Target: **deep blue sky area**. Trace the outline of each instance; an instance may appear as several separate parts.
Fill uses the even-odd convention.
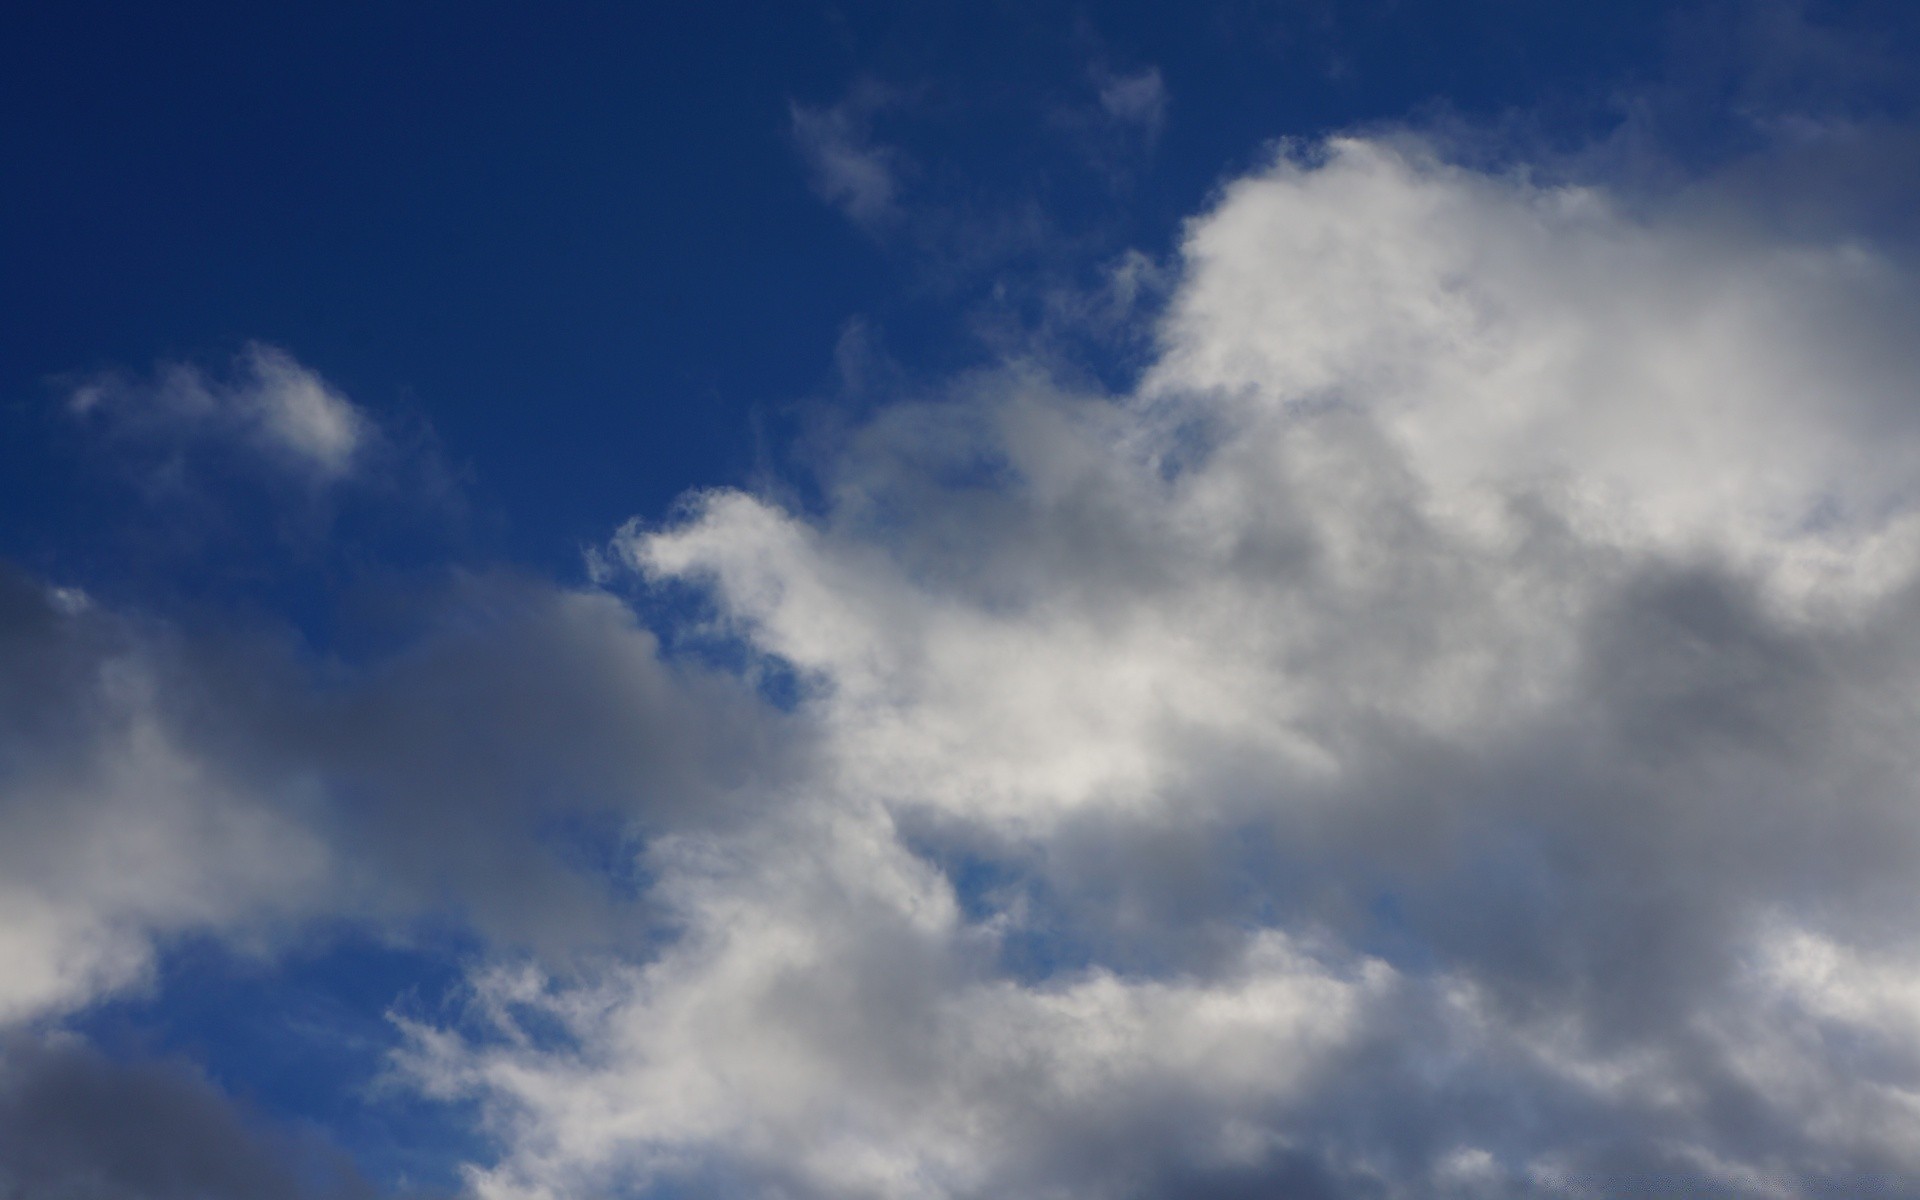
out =
[[[117,571],[174,569],[57,412],[62,377],[183,360],[216,370],[249,338],[284,347],[371,411],[431,433],[471,504],[454,537],[466,552],[566,568],[625,517],[658,517],[687,487],[745,479],[778,441],[795,405],[832,390],[835,339],[857,318],[908,366],[945,370],[981,354],[961,319],[997,281],[994,255],[951,271],[902,237],[858,229],[813,195],[794,143],[789,105],[829,106],[864,85],[906,97],[882,116],[913,156],[913,201],[948,202],[976,217],[1039,209],[1086,263],[1131,247],[1162,254],[1222,177],[1255,161],[1268,141],[1435,110],[1486,120],[1519,109],[1584,132],[1617,118],[1617,93],[1668,73],[1676,23],[1659,4],[1540,5],[1490,1],[1470,4],[988,5],[61,4],[12,6],[0,27],[0,421],[0,550],[49,572],[109,588]],[[1064,150],[1055,112],[1090,102],[1093,74],[1159,68],[1171,103],[1159,144],[1119,185]]]
[[[848,412],[933,388],[1018,347],[1075,382],[1119,388],[1146,357],[1140,340],[1048,326],[1048,300],[1090,285],[1134,250],[1171,269],[1184,224],[1285,140],[1410,124],[1461,150],[1577,165],[1613,138],[1612,184],[1741,153],[1769,129],[1773,106],[1835,120],[1911,119],[1920,4],[1534,0],[1226,0],[1214,4],[916,3],[22,2],[0,7],[0,562],[195,632],[225,622],[262,629],[302,665],[342,663],[405,639],[363,633],[464,571],[584,582],[588,556],[630,518],[661,522],[689,490],[780,478],[805,500],[809,434]],[[432,1009],[457,987],[474,947],[457,931],[374,937],[347,918],[300,952],[250,954],[195,937],[161,947],[154,976],[71,1022],[106,1054],[183,1063],[271,1124],[320,1130],[381,1187],[458,1188],[457,1163],[487,1157],[471,1112],[380,1089],[396,1001]],[[280,348],[366,411],[387,440],[377,479],[310,494],[204,449],[190,489],[172,487],[165,448],[101,433],[68,400],[90,378],[141,380],[174,363],[223,379],[254,343]],[[886,160],[897,195],[866,214],[822,184],[804,139],[822,121]],[[1157,75],[1165,107],[1119,131],[1100,124],[1102,88]],[[1385,890],[1374,914],[1381,943],[1415,940],[1398,894]],[[1000,885],[995,863],[952,868],[966,900]],[[1044,975],[1069,957],[1061,942],[1032,952]]]

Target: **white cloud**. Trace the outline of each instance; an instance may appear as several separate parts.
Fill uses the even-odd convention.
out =
[[[1005,1186],[1012,1172],[1048,1182],[1061,1116],[1159,1139],[1157,1098],[1182,1105],[1194,1120],[1201,1154],[1232,1156],[1232,1139],[1213,1136],[1208,1119],[1294,1100],[1334,1050],[1354,1035],[1366,1006],[1390,986],[1392,972],[1376,962],[1336,974],[1277,932],[1254,937],[1211,978],[1131,979],[1097,968],[1026,987],[988,972],[983,931],[966,928],[945,881],[902,850],[882,817],[826,810],[729,838],[665,844],[650,857],[684,920],[672,945],[644,967],[615,967],[589,983],[553,984],[531,969],[490,971],[474,985],[489,1037],[474,1045],[419,1025],[407,1067],[437,1093],[495,1101],[514,1137],[511,1157],[470,1177],[476,1194],[487,1198],[563,1196],[671,1174],[694,1153],[718,1146],[747,1170],[826,1196],[949,1196]],[[527,1030],[557,1024],[580,1051],[555,1053]]]
[[[518,1200],[681,1181],[724,1193],[883,1197],[1620,1193],[1654,1176],[1731,1195],[1809,1195],[1877,1179],[1920,1184],[1917,941],[1901,920],[1920,900],[1920,669],[1913,281],[1864,242],[1817,243],[1444,164],[1415,142],[1344,140],[1279,159],[1190,224],[1153,364],[1129,395],[1078,395],[1022,361],[960,381],[944,399],[888,406],[845,438],[810,514],[732,490],[697,496],[672,525],[623,529],[607,556],[659,584],[706,589],[720,637],[748,663],[735,680],[673,661],[611,594],[481,578],[436,605],[419,646],[318,684],[275,654],[196,642],[119,616],[79,593],[0,578],[0,1024],[48,1017],[141,981],[170,936],[238,936],[311,915],[402,916],[453,898],[497,952],[474,976],[467,1024],[409,1023],[404,1071],[434,1094],[477,1098],[501,1152],[470,1171],[477,1194]],[[292,357],[253,346],[223,384],[187,367],[77,390],[72,407],[129,437],[220,443],[318,483],[358,471],[376,430]],[[540,832],[585,816],[638,856],[631,880],[566,870]],[[753,690],[785,670],[799,681],[790,714]]]
[[[265,446],[275,447],[328,477],[347,473],[367,434],[368,421],[357,408],[285,352],[256,343],[249,345],[243,356],[253,386],[232,394],[229,401],[245,412],[257,439]]]
[[[1912,462],[1920,421],[1908,397],[1920,362],[1890,314],[1912,310],[1912,282],[1860,244],[1772,244],[1709,227],[1641,225],[1593,189],[1531,187],[1482,177],[1377,143],[1333,142],[1315,167],[1285,162],[1274,172],[1240,182],[1187,243],[1194,274],[1167,328],[1168,348],[1147,393],[1222,392],[1242,415],[1316,402],[1365,413],[1438,503],[1474,504],[1502,489],[1564,485],[1586,526],[1679,549],[1710,544],[1766,569],[1778,585],[1797,594],[1883,588],[1904,580],[1914,547]]]
[[[284,350],[250,341],[236,358],[228,380],[212,380],[197,367],[183,364],[163,365],[151,380],[139,381],[120,376],[99,376],[76,387],[69,396],[69,409],[79,417],[105,421],[115,433],[144,440],[181,444],[216,440],[240,447],[275,468],[322,485],[351,475],[378,433],[368,415]]]
[[[812,1196],[1265,1195],[1616,1194],[1657,1176],[1732,1195],[1777,1195],[1920,1171],[1899,1144],[1849,1133],[1831,1112],[1869,1112],[1882,1130],[1920,1084],[1920,1060],[1891,1059],[1868,1108],[1834,1045],[1793,1032],[1805,1020],[1890,1022],[1909,984],[1804,953],[1755,976],[1751,948],[1774,913],[1818,910],[1835,947],[1920,900],[1913,464],[1920,441],[1912,282],[1863,244],[1808,244],[1439,163],[1418,144],[1345,139],[1238,181],[1191,227],[1157,362],[1129,396],[1076,396],[1019,362],[874,416],[830,464],[823,510],[804,515],[737,491],[704,494],[675,525],[625,529],[614,551],[649,578],[703,585],[748,653],[798,671],[810,751],[750,819],[721,831],[658,837],[643,859],[675,932],[652,953],[575,978],[533,970],[478,978],[479,1010],[527,1017],[476,1040],[417,1025],[411,1069],[435,1089],[485,1100],[505,1149],[473,1176],[482,1195],[547,1197],[675,1176]]]

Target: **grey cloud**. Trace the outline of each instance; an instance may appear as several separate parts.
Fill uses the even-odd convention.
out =
[[[208,756],[192,727],[221,706],[204,673],[186,667],[176,646],[72,593],[57,592],[10,570],[0,571],[0,914],[0,1023],[85,1003],[95,995],[144,980],[151,964],[151,938],[205,925],[265,925],[316,900],[329,867],[329,849],[296,817],[302,802],[300,782],[265,768],[259,747],[226,759]]]
[[[14,1034],[0,1043],[0,1194],[20,1200],[369,1200],[378,1194],[336,1151],[310,1138],[272,1129],[240,1110],[192,1068],[172,1062],[117,1063],[75,1039]]]
[[[607,895],[632,890],[631,863],[646,838],[664,831],[727,825],[751,811],[751,791],[769,786],[804,749],[803,733],[748,688],[686,660],[671,666],[628,607],[607,593],[562,591],[534,581],[498,576],[459,579],[434,606],[425,635],[399,655],[374,665],[346,686],[326,690],[292,715],[282,734],[295,761],[311,763],[337,792],[346,837],[365,854],[356,871],[369,894],[394,885],[415,905],[443,893],[496,933],[559,949],[618,935]],[[589,870],[570,852],[599,845],[613,838],[608,860]]]
[[[67,1011],[150,979],[158,944],[197,932],[271,948],[317,916],[405,927],[416,915],[453,912],[507,944],[534,944],[555,953],[649,936],[631,862],[640,844],[661,830],[721,826],[741,818],[748,781],[777,770],[800,740],[752,690],[688,663],[672,667],[623,604],[600,592],[571,592],[505,576],[465,578],[425,603],[411,647],[355,666],[310,663],[272,634],[185,628],[126,616],[8,569],[0,590],[0,1023]]]

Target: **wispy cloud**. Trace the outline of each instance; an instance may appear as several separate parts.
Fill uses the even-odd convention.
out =
[[[854,223],[873,230],[899,219],[898,152],[873,138],[873,117],[893,101],[893,93],[877,85],[869,84],[855,89],[847,98],[832,106],[812,107],[795,102],[788,105],[792,135],[808,169],[811,185],[821,199],[839,209]]]
[[[225,379],[212,378],[194,364],[164,364],[145,380],[115,373],[93,377],[71,388],[67,406],[78,417],[105,425],[115,435],[178,445],[206,442],[228,443],[259,457],[267,466],[321,485],[349,477],[379,434],[367,414],[310,369],[279,348],[253,341],[243,348]]]

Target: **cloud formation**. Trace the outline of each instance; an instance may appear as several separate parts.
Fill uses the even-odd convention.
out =
[[[172,1063],[118,1064],[69,1036],[38,1039],[16,1036],[0,1043],[0,1193],[21,1197],[55,1197],[66,1200],[348,1200],[376,1194],[338,1154],[324,1146],[262,1128],[191,1069]]]
[[[1920,1189],[1920,944],[1909,931],[1920,881],[1920,655],[1920,418],[1913,276],[1873,244],[1450,165],[1412,137],[1291,146],[1189,224],[1148,367],[1124,395],[1086,394],[1020,358],[877,411],[826,455],[816,508],[725,489],[694,496],[673,522],[623,528],[589,588],[492,573],[436,576],[399,651],[322,663],[280,638],[169,625],[14,572],[0,576],[0,1034],[0,1155],[25,1193],[313,1195],[198,1079],[113,1068],[49,1027],[152,980],[168,945],[198,936],[268,956],[321,920],[404,937],[421,918],[455,916],[480,945],[458,1020],[419,1010],[397,1019],[397,1075],[431,1096],[477,1103],[499,1154],[467,1168],[476,1197],[519,1200],[657,1187],[812,1197],[1601,1196],[1650,1187],[1700,1194],[1811,1196]],[[217,445],[317,485],[349,478],[381,435],[362,411],[284,353],[252,345],[225,384],[185,367],[80,388],[75,413],[156,445]],[[113,1122],[112,1094],[197,1115],[176,1139],[119,1141],[91,1168],[71,1148]]]
[[[695,829],[739,818],[745,781],[786,769],[788,734],[746,687],[693,666],[662,663],[656,642],[613,597],[503,576],[459,577],[422,597],[419,631],[404,651],[357,665],[309,663],[282,641],[242,631],[226,636],[131,616],[9,570],[0,579],[0,1027],[57,1017],[151,981],[159,951],[184,936],[219,938],[250,952],[272,953],[312,920],[344,920],[402,932],[420,915],[453,914],[496,942],[556,952],[645,941],[649,920],[623,897],[633,886],[623,863],[595,864],[582,848],[592,837],[623,845],[660,828]]]
[[[166,638],[149,638],[76,592],[53,590],[9,570],[0,574],[0,887],[0,1025],[65,1011],[148,977],[155,938],[197,928],[255,925],[320,899],[331,853],[325,842],[293,816],[303,805],[302,780],[260,773],[248,754],[206,745],[189,732],[220,706]]]
[[[424,592],[406,649],[359,663],[314,663],[277,637],[166,624],[0,567],[0,1195],[101,1200],[165,1197],[261,1200],[375,1195],[317,1135],[291,1134],[239,1113],[211,1081],[178,1067],[117,1063],[62,1027],[102,1002],[168,996],[170,950],[217,947],[269,973],[280,956],[359,936],[401,951],[451,923],[492,948],[519,947],[560,965],[577,953],[639,953],[659,935],[660,917],[622,854],[655,830],[720,828],[750,812],[745,783],[784,768],[790,736],[748,688],[688,664],[669,666],[627,608],[610,596],[505,576],[457,577]],[[378,1040],[329,1048],[372,1078],[384,1069]],[[312,1036],[292,1014],[287,1037]]]
[[[480,1099],[505,1149],[470,1175],[476,1194],[500,1200],[663,1183],[808,1196],[1610,1195],[1650,1187],[1708,1195],[1817,1195],[1920,1186],[1920,1045],[1914,1020],[1916,861],[1916,436],[1913,282],[1866,243],[1795,241],[1681,210],[1630,209],[1604,192],[1449,167],[1415,141],[1345,139],[1285,153],[1192,223],[1155,363],[1129,395],[1078,395],[1019,362],[875,415],[827,465],[825,507],[805,514],[741,492],[709,492],[676,524],[628,527],[614,551],[646,580],[702,588],[749,663],[794,675],[809,748],[738,823],[655,831],[639,858],[670,935],[646,950],[552,969],[509,954],[475,976],[466,1026],[412,1025],[406,1067],[432,1093]]]
[[[349,476],[377,434],[371,421],[360,408],[285,351],[260,342],[250,342],[235,359],[229,379],[218,381],[189,364],[167,364],[147,381],[109,374],[90,379],[73,388],[67,403],[77,417],[105,422],[116,434],[184,446],[199,442],[225,442],[254,454],[273,467],[323,485]]]

